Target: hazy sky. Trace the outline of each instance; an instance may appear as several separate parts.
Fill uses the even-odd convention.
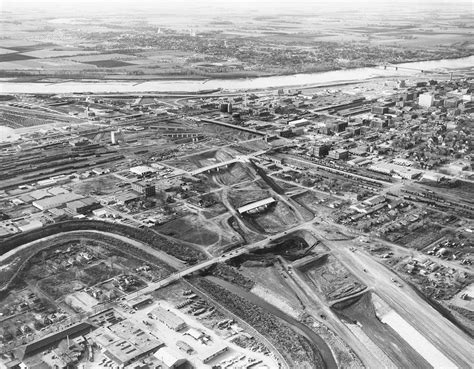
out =
[[[346,0],[0,0],[0,6],[5,11],[15,11],[39,9],[56,12],[77,9],[91,10],[95,9],[102,12],[116,12],[131,10],[152,9],[156,11],[188,11],[201,8],[214,9],[221,8],[239,11],[250,9],[257,9],[262,12],[266,11],[270,13],[281,12],[288,12],[295,13],[309,11],[316,11],[320,8],[328,7],[346,9],[370,9],[389,6],[394,8],[407,6],[411,7],[436,8],[448,5],[454,6],[459,5],[472,9],[474,0]]]

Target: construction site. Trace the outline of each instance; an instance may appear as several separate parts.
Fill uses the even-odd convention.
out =
[[[70,81],[49,80],[50,93],[13,93],[0,95],[0,368],[252,368],[256,369],[469,368],[473,367],[473,272],[474,222],[472,150],[474,91],[472,67],[427,69],[433,63],[402,65],[386,63],[370,67],[371,76],[347,81],[325,74],[319,84],[291,86],[256,79],[233,82],[256,88],[212,88],[213,80],[198,81],[198,91],[176,90],[189,85],[178,81],[165,81],[177,91],[144,90],[147,81],[81,81],[69,92]],[[83,63],[102,68],[130,68],[119,53],[104,61],[92,55],[81,55]],[[204,43],[205,37],[166,33],[166,37],[189,46]],[[19,59],[4,50],[0,56]]]

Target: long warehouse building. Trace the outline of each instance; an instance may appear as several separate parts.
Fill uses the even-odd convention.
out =
[[[65,205],[67,203],[81,199],[83,199],[83,196],[73,193],[67,193],[41,199],[33,202],[32,204],[36,207],[41,210],[46,210]]]

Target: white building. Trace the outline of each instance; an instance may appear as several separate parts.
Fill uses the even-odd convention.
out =
[[[435,99],[433,94],[429,93],[424,93],[426,94],[421,94],[418,99],[418,103],[420,106],[428,108],[433,106],[434,102]]]

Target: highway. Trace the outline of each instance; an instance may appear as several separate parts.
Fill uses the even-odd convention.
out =
[[[337,259],[353,274],[390,305],[394,310],[427,339],[442,353],[460,368],[469,368],[474,359],[474,347],[471,340],[466,334],[445,318],[425,301],[413,290],[408,286],[398,287],[392,279],[400,280],[398,276],[368,254],[361,250],[353,251],[355,243],[349,240],[343,241],[333,241],[324,239],[323,234],[319,228],[310,221],[307,221],[289,229],[267,237],[260,241],[241,247],[223,255],[205,261],[178,271],[158,282],[150,284],[145,288],[131,295],[131,298],[152,292],[161,287],[220,262],[224,262],[238,256],[267,246],[273,241],[297,230],[308,230],[323,241]],[[367,352],[360,344],[356,344],[356,339],[334,315],[324,301],[316,301],[307,300],[309,312],[318,312],[322,307],[329,318],[325,323],[344,339],[353,347],[363,360],[367,360]],[[305,290],[308,296],[311,292],[303,281],[299,281],[298,285]],[[371,355],[368,360],[374,365],[377,359]],[[31,243],[18,248],[21,249],[34,245]],[[144,245],[144,250],[149,249]]]
[[[364,282],[368,287],[372,289],[438,349],[461,368],[469,368],[474,359],[474,346],[471,339],[457,327],[445,318],[418,295],[413,289],[406,285],[402,287],[397,286],[392,280],[400,280],[399,276],[377,261],[373,257],[361,250],[349,251],[355,245],[350,241],[326,241],[324,243],[349,271]]]
[[[362,251],[353,252],[354,243],[350,241],[336,241],[324,240],[323,242],[351,273],[361,280],[382,298],[411,325],[416,329],[440,351],[460,368],[469,368],[474,359],[474,347],[469,337],[432,307],[408,286],[398,287],[392,279],[400,280],[398,276],[371,256]],[[235,257],[267,246],[274,240],[294,231],[306,229],[322,239],[320,230],[310,222],[305,222],[286,231],[280,232],[253,244],[244,246],[220,257],[216,257],[177,273],[160,282],[142,291],[142,293],[148,293],[159,287],[161,283],[169,283],[180,278],[208,267],[219,262],[224,262]],[[334,327],[336,332],[346,339],[350,338],[348,331],[338,323],[328,324]],[[326,313],[336,321],[337,319],[329,308],[325,308]],[[367,351],[359,347],[359,352]],[[324,304],[321,300],[317,305]],[[376,359],[372,357],[372,364]]]

